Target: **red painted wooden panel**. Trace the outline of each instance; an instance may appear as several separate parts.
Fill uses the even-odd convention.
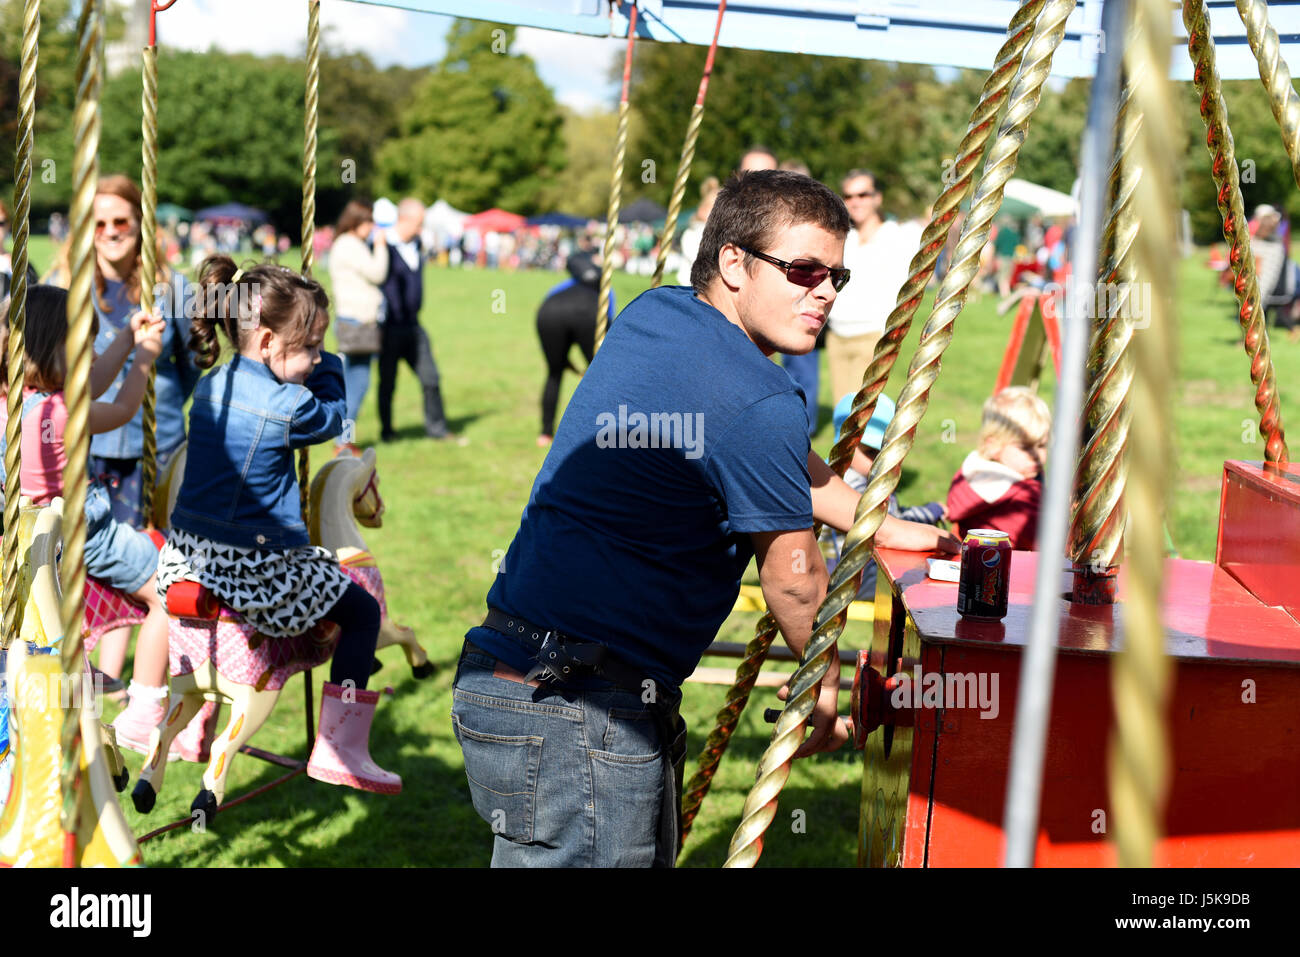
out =
[[[1169,801],[1156,862],[1163,866],[1300,866],[1300,747],[1300,670],[1274,666],[1236,666],[1202,662],[1179,662],[1168,718],[1172,760]],[[984,720],[976,709],[946,710],[938,733],[928,845],[928,866],[995,866],[1003,851],[1002,819],[1021,656],[1018,650],[947,646],[943,657],[946,672],[999,674],[998,717]],[[1107,659],[1071,654],[1059,657],[1045,766],[1037,861],[1038,866],[1113,866],[1116,853],[1104,834],[1094,832],[1104,811],[1107,831],[1115,826],[1107,792],[1107,744],[1113,719]],[[1256,704],[1242,703],[1242,681],[1255,681]]]
[[[1293,617],[1300,618],[1300,473],[1294,465],[1284,471],[1266,467],[1261,463],[1227,461],[1224,467],[1218,544],[1216,561],[1265,604],[1285,608]]]

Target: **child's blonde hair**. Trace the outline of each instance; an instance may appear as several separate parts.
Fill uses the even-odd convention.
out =
[[[1012,386],[1003,389],[987,400],[983,407],[982,422],[979,437],[979,453],[986,458],[991,458],[1008,445],[1032,447],[1045,440],[1051,432],[1051,413],[1045,401],[1028,387]]]

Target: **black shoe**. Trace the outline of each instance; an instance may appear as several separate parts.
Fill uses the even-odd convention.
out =
[[[383,431],[380,437],[382,443],[390,443],[396,441],[398,438],[398,434],[393,431]]]

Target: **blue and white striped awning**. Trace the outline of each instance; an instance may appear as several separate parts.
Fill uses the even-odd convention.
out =
[[[1016,0],[815,0],[738,0],[728,3],[720,36],[722,47],[842,56],[988,70],[1005,36],[1006,27],[1020,3]],[[418,11],[603,37],[626,36],[630,5],[594,0],[354,0]],[[637,36],[658,41],[706,45],[711,41],[718,6],[712,0],[640,0]],[[1065,41],[1054,57],[1052,75],[1069,78],[1091,75],[1104,38],[1100,29],[1102,0],[1081,0],[1067,23]],[[1255,79],[1259,73],[1233,0],[1210,0],[1209,5],[1222,78]],[[1270,21],[1281,37],[1283,56],[1294,69],[1300,57],[1300,0],[1275,0],[1270,5]],[[1175,2],[1169,12],[1180,47],[1174,51],[1172,76],[1189,81],[1192,71],[1186,52],[1186,34]]]

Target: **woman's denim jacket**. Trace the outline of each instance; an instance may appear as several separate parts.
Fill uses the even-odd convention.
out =
[[[245,547],[280,549],[306,545],[310,541],[301,513],[293,450],[328,440],[341,434],[346,413],[345,391],[341,360],[325,352],[304,385],[280,382],[264,364],[239,355],[201,379],[195,390],[189,421],[189,441],[183,482],[171,520],[175,528],[227,544]]]
[[[162,336],[162,350],[156,362],[155,400],[157,449],[159,453],[170,453],[185,440],[184,404],[194,390],[201,374],[187,345],[194,287],[178,273],[174,273],[158,301],[166,320]],[[125,426],[91,437],[91,455],[112,459],[139,459],[143,454],[143,412],[137,409],[132,419]],[[126,300],[124,287],[114,282],[109,301],[111,311],[107,314],[99,310],[96,296],[92,296],[100,322],[95,345],[96,355],[104,352],[125,325],[130,314],[141,307]],[[113,401],[128,375],[135,355],[132,350],[110,386],[100,398],[104,403]]]

